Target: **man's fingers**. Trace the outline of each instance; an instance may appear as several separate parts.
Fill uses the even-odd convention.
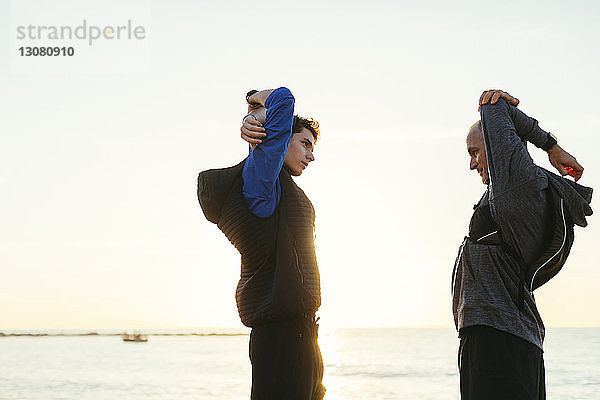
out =
[[[575,176],[574,177],[576,182],[581,178],[584,171],[584,169],[580,164],[576,163],[576,167],[573,168],[575,172]]]
[[[516,106],[519,104],[519,100],[508,93],[503,91],[500,93],[502,93],[501,97],[514,106]]]
[[[483,103],[481,104],[487,104],[489,101],[494,92],[492,91],[487,91],[484,96]]]
[[[489,100],[492,94],[493,94],[493,90],[485,90],[480,97],[479,104],[480,105],[486,104]]]
[[[583,168],[579,169],[568,167],[563,168],[566,170],[568,175],[574,178],[575,182],[577,182],[582,176],[583,172]],[[566,175],[561,173],[562,176]]]
[[[484,98],[487,92],[488,91],[484,91],[481,95],[479,101],[479,105],[485,104],[483,102],[483,100]]]
[[[246,117],[243,122],[243,125],[248,127],[250,129],[264,131],[264,128],[262,124],[257,120],[253,117]],[[260,129],[254,129],[254,127],[258,128]]]
[[[512,105],[517,106],[520,101],[516,98],[512,96],[508,93],[501,90],[493,89],[495,90],[488,90],[484,91],[480,97],[479,102],[479,106],[489,103],[496,104],[499,99],[503,98]]]
[[[584,169],[574,158],[571,160],[569,160],[569,163],[564,163],[560,166],[565,170],[566,174],[561,173],[563,176],[567,174],[571,176],[575,179],[576,183],[582,176]]]
[[[486,103],[489,98],[489,91],[484,91],[481,96],[480,99],[480,105],[486,104]]]
[[[263,132],[250,130],[251,129],[246,129],[246,127],[244,125],[241,129],[241,134],[249,137],[256,138],[263,138],[267,135]]]
[[[577,162],[576,158],[569,154],[565,152],[565,157],[561,163],[562,166],[572,169],[575,173],[583,173],[584,169],[582,165]]]
[[[263,126],[257,121],[252,118],[246,118],[243,123],[242,127],[240,129],[241,133],[251,137],[258,138],[266,136],[265,130]]]
[[[246,129],[245,130],[263,134],[263,136],[267,134],[264,133],[265,129],[261,126],[249,124],[244,123],[242,127],[242,129]]]
[[[563,164],[559,161],[554,158],[549,158],[549,160],[551,164],[559,173],[562,176],[566,175],[568,172]]]
[[[264,128],[250,124],[249,124],[245,122],[244,123],[240,129],[241,133],[248,136],[256,138],[261,138],[266,136],[266,133],[264,132]]]
[[[251,144],[259,144],[263,142],[259,139],[256,139],[247,135],[243,133],[241,134],[241,138]]]
[[[262,124],[258,121],[253,118],[249,118],[244,121],[248,123],[248,124],[253,126],[259,128],[264,131],[264,128]]]
[[[494,93],[492,94],[490,103],[493,104],[494,104],[502,97],[503,97],[504,92],[500,91],[494,91]]]

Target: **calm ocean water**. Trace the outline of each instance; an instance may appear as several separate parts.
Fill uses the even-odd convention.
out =
[[[248,358],[248,336],[149,336],[149,343],[125,343],[117,336],[93,336],[89,337],[0,337],[0,399],[137,399],[152,400],[222,399],[249,399],[250,368]],[[387,329],[348,329],[321,333],[320,341],[326,367],[325,380],[328,400],[355,399],[459,399],[456,360],[457,340],[454,331],[446,329]],[[546,344],[547,391],[549,399],[600,399],[600,329],[549,329]]]

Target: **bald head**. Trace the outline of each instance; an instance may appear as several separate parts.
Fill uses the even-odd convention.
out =
[[[469,140],[469,136],[473,136],[474,140],[478,135],[482,139],[484,138],[483,137],[481,121],[478,121],[472,125],[469,130],[467,137],[467,143]]]

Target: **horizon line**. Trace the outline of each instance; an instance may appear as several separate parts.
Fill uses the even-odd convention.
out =
[[[77,328],[43,328],[29,329],[25,328],[9,329],[0,330],[0,337],[5,336],[118,336],[127,333],[134,332],[138,332],[154,336],[194,336],[229,335],[248,335],[239,331],[251,330],[252,328],[244,326],[233,327],[205,326],[207,327],[183,328],[97,328],[93,329]],[[344,329],[444,329],[455,330],[454,327],[448,326],[433,325],[413,326],[391,325],[383,325],[379,326],[349,326],[323,327],[325,331]],[[548,329],[600,329],[600,325],[556,325],[545,327]]]

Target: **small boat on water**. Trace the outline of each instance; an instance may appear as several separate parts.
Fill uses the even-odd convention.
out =
[[[124,333],[122,335],[122,340],[126,342],[147,342],[148,340],[147,336],[137,332],[136,332],[132,334]]]

